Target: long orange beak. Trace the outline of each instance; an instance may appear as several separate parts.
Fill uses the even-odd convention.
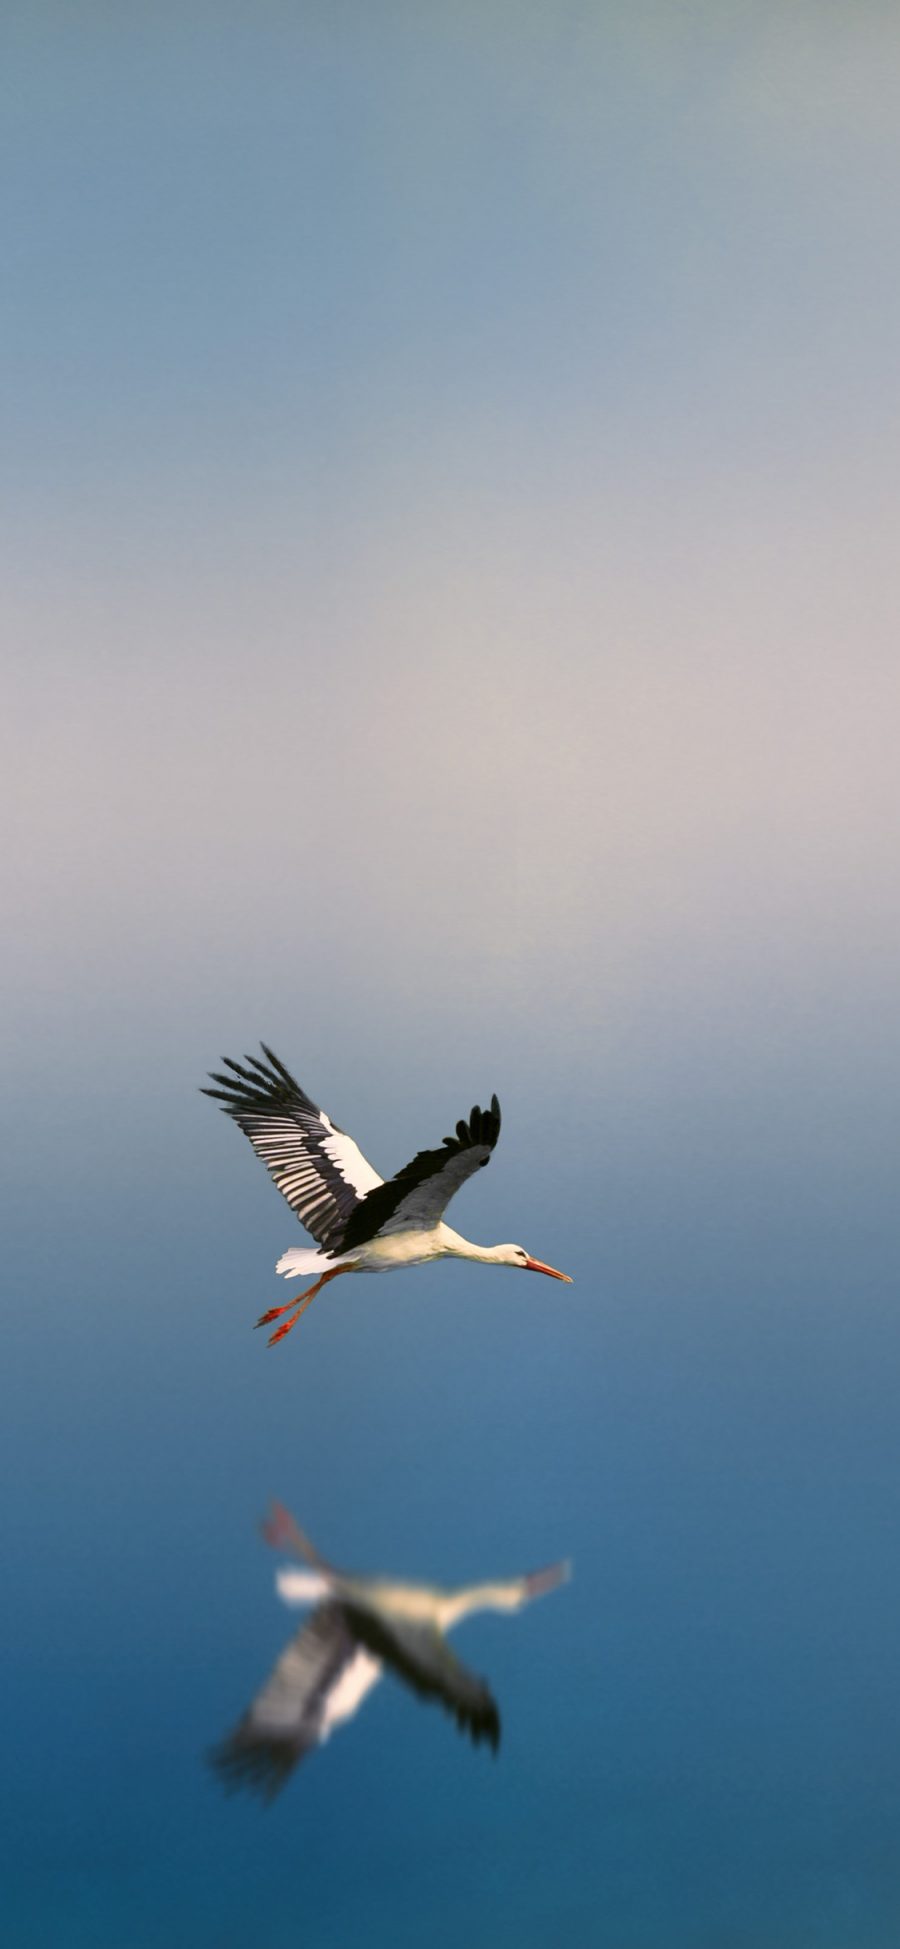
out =
[[[567,1283],[573,1283],[570,1276],[548,1265],[533,1258],[527,1257],[525,1263],[525,1269],[541,1273]]]

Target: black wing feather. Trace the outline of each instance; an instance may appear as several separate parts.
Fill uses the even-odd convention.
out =
[[[344,1250],[360,1246],[384,1230],[426,1228],[438,1221],[450,1198],[475,1170],[487,1164],[500,1132],[501,1120],[500,1106],[495,1093],[488,1110],[473,1106],[468,1123],[460,1119],[454,1136],[445,1137],[442,1148],[420,1152],[391,1179],[373,1189],[359,1202],[348,1221],[344,1237]]]
[[[347,1134],[321,1111],[270,1048],[262,1044],[265,1062],[247,1055],[243,1063],[223,1058],[228,1073],[214,1073],[210,1080],[221,1087],[202,1091],[220,1103],[246,1135],[297,1216],[324,1251],[343,1250],[347,1224],[362,1199],[382,1181]]]
[[[271,1802],[299,1762],[320,1743],[329,1693],[358,1653],[358,1643],[341,1606],[328,1601],[319,1607],[286,1647],[254,1701],[230,1735],[208,1754],[208,1760],[229,1792],[245,1787]]]
[[[469,1733],[474,1745],[486,1741],[495,1752],[499,1746],[501,1726],[498,1708],[485,1682],[458,1660],[437,1628],[381,1616],[375,1609],[344,1603],[344,1610],[349,1625],[358,1642],[422,1699],[438,1701],[451,1713],[460,1729]]]

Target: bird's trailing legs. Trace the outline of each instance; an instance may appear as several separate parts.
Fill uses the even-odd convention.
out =
[[[348,1266],[337,1266],[326,1271],[306,1293],[279,1307],[272,1308],[263,1314],[256,1323],[257,1327],[266,1326],[283,1314],[293,1312],[293,1317],[284,1321],[269,1338],[268,1345],[272,1346],[287,1335],[305,1310],[324,1285],[341,1273],[353,1269]]]

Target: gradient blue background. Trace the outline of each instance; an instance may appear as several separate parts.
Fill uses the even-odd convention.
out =
[[[4,1097],[10,1131],[3,1381],[4,1915],[18,1949],[198,1949],[602,1945],[624,1949],[892,1949],[900,1938],[897,1193],[898,987],[896,535],[900,28],[894,9],[868,5],[191,5],[53,7],[7,5],[2,31],[5,398],[2,634],[14,656],[3,715]],[[457,1648],[496,1688],[505,1728],[497,1763],[387,1684],[269,1810],[221,1797],[201,1758],[239,1713],[290,1629],[255,1525],[270,1493],[290,1503],[325,1551],[350,1564],[452,1582],[574,1557],[574,1584],[517,1620],[477,1619]],[[470,1237],[517,1240],[574,1275],[573,1287],[453,1265],[334,1289],[272,1354],[249,1326],[280,1291],[273,1260],[302,1236],[237,1133],[195,1092],[207,1068],[265,1036],[386,1172],[496,1088],[506,1119],[497,1157],[452,1213]]]

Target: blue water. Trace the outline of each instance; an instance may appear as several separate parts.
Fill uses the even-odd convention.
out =
[[[72,1055],[41,1105],[21,1106],[21,1180],[6,1254],[14,1301],[6,1330],[4,1444],[8,1794],[3,1821],[5,1907],[16,1943],[245,1945],[458,1942],[890,1944],[900,1922],[898,1869],[896,1312],[872,1184],[843,1188],[806,1162],[715,1155],[721,1115],[700,1084],[692,1092],[692,1143],[678,1154],[670,1116],[657,1133],[591,1070],[553,1097],[505,1073],[517,1029],[498,1028],[499,1059],[448,1082],[440,1109],[413,1076],[389,1107],[358,1083],[330,1105],[386,1167],[436,1136],[477,1091],[505,1085],[505,1128],[490,1169],[462,1195],[454,1215],[475,1237],[514,1236],[574,1274],[572,1288],[517,1273],[448,1265],[335,1287],[272,1352],[250,1328],[262,1302],[279,1296],[269,1268],[294,1224],[242,1137],[194,1089],[218,1049],[189,1032],[101,1083]],[[349,1565],[453,1583],[572,1556],[574,1582],[514,1619],[481,1617],[460,1628],[454,1646],[493,1685],[505,1729],[496,1761],[391,1682],[296,1775],[272,1809],[221,1794],[202,1757],[235,1721],[294,1626],[273,1592],[274,1561],[255,1527],[271,1493],[290,1502],[325,1551]],[[53,1200],[38,1198],[31,1177],[50,1139],[69,1163]],[[283,1053],[322,1091],[296,1035]],[[385,1156],[378,1129],[403,1124],[407,1142]]]

